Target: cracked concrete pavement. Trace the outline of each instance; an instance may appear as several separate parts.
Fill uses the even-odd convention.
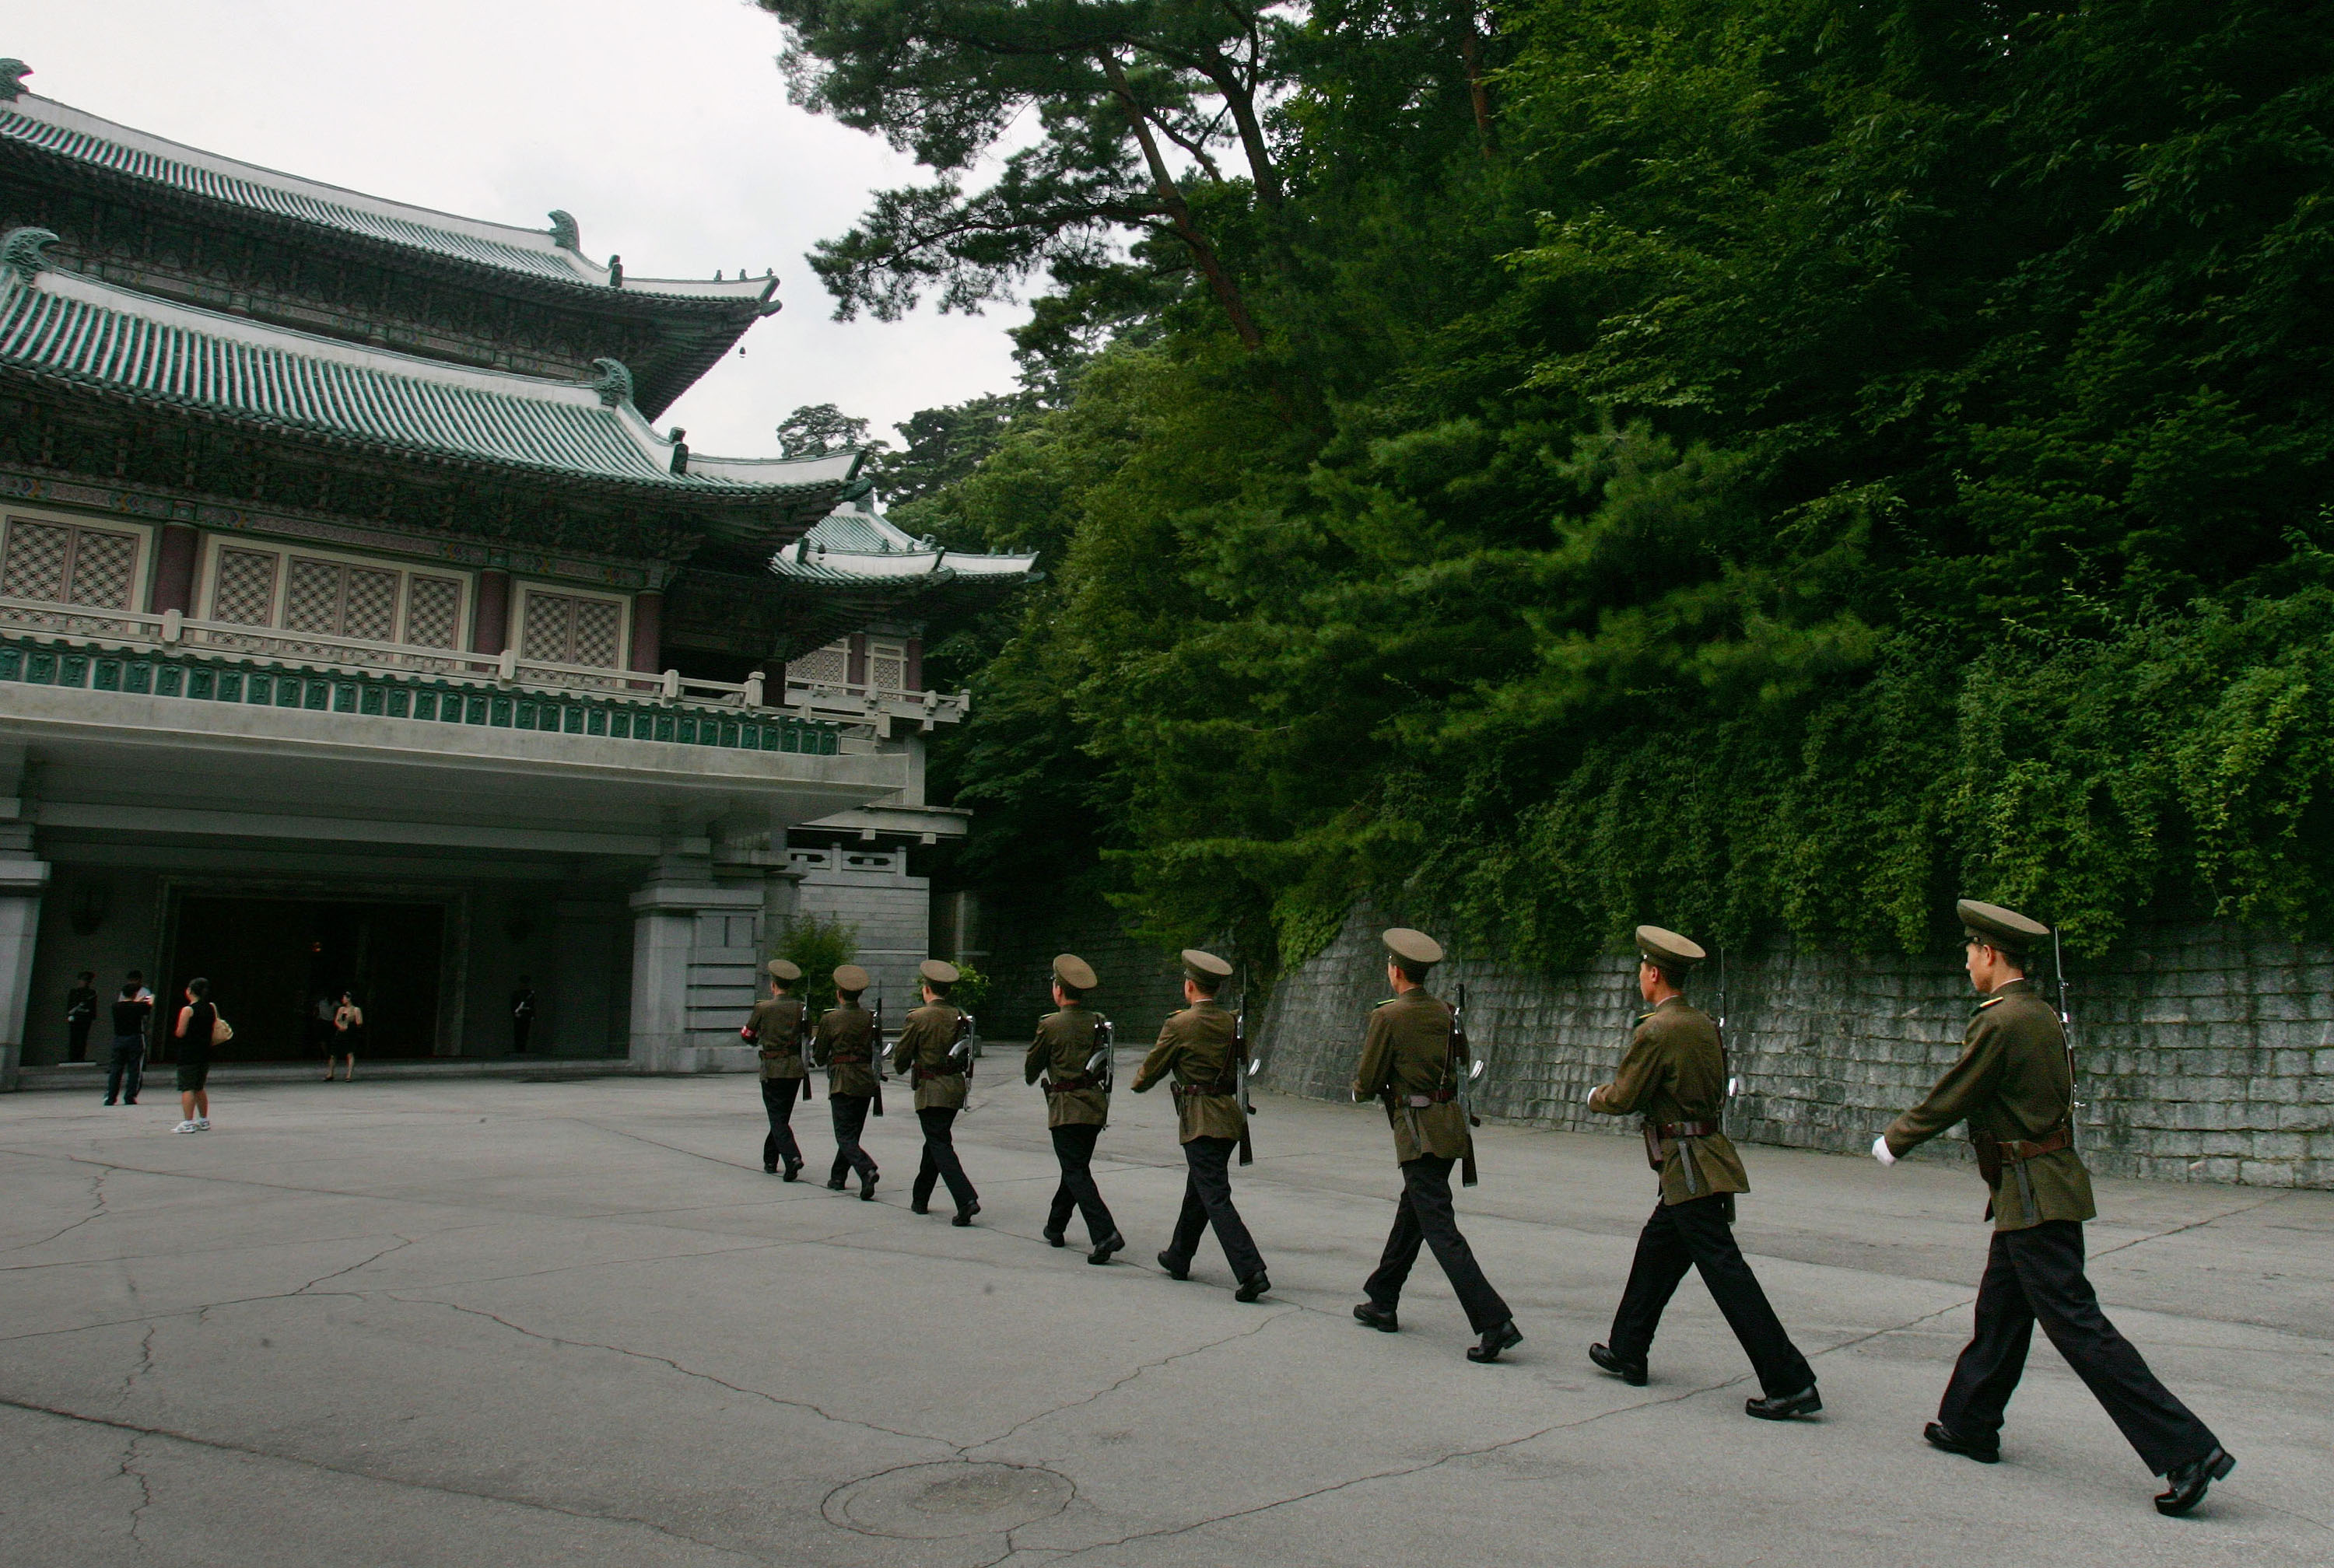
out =
[[[1754,1147],[1739,1234],[1822,1382],[1825,1416],[1778,1428],[1742,1416],[1749,1371],[1698,1282],[1681,1289],[1641,1390],[1598,1376],[1583,1352],[1606,1327],[1652,1189],[1635,1140],[1487,1127],[1483,1187],[1460,1195],[1462,1225],[1527,1337],[1502,1365],[1470,1366],[1465,1326],[1432,1257],[1422,1258],[1396,1337],[1363,1330],[1347,1314],[1384,1235],[1398,1184],[1380,1111],[1268,1097],[1258,1120],[1259,1162],[1234,1179],[1277,1287],[1264,1303],[1239,1305],[1211,1239],[1185,1284],[1153,1269],[1183,1180],[1166,1097],[1120,1095],[1095,1169],[1132,1245],[1106,1269],[1038,1238],[1055,1174],[1037,1096],[992,1057],[958,1136],[985,1211],[970,1230],[907,1212],[916,1123],[897,1106],[868,1136],[887,1176],[874,1205],[761,1173],[757,1088],[746,1078],[265,1085],[223,1092],[211,1134],[176,1137],[168,1108],[110,1109],[55,1092],[0,1099],[0,1560],[11,1563],[898,1565],[1261,1563],[1960,1564],[1980,1557],[2206,1567],[2334,1558],[2334,1194],[2102,1181],[2093,1276],[2118,1324],[2242,1460],[2196,1518],[2163,1521],[2147,1504],[2154,1485],[2085,1391],[2040,1341],[1995,1467],[1934,1453],[1917,1437],[1962,1340],[1987,1236],[1973,1177],[1920,1159],[1900,1167]],[[823,1097],[796,1113],[815,1174],[831,1150]]]

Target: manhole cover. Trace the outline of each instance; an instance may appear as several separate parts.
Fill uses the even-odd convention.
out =
[[[935,1539],[1000,1533],[1059,1514],[1070,1502],[1074,1490],[1068,1479],[1050,1470],[989,1463],[941,1462],[911,1467],[847,1485],[829,1496],[824,1510],[831,1521],[863,1532],[899,1537]]]

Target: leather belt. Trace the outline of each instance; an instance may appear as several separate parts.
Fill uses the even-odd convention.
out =
[[[1404,1097],[1404,1104],[1411,1109],[1423,1109],[1436,1104],[1450,1103],[1457,1098],[1455,1090],[1445,1089],[1424,1094],[1411,1094]]]
[[[1237,1092],[1237,1086],[1230,1084],[1178,1084],[1172,1086],[1171,1092],[1179,1100],[1193,1097],[1233,1097]]]
[[[2069,1148],[2072,1144],[2071,1126],[2063,1124],[2034,1140],[2000,1140],[1974,1134],[1972,1140],[1982,1155],[1990,1154],[1994,1160],[2025,1161]]]
[[[1095,1080],[1084,1074],[1065,1078],[1049,1079],[1043,1086],[1045,1093],[1051,1095],[1071,1092],[1098,1086]]]
[[[1722,1124],[1715,1121],[1700,1121],[1652,1125],[1652,1130],[1656,1137],[1666,1140],[1719,1136],[1722,1130]]]

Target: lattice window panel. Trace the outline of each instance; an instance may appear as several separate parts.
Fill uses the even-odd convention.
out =
[[[136,559],[138,542],[134,536],[75,528],[68,598],[73,604],[120,610],[130,609],[132,570]]]
[[[283,625],[292,630],[330,635],[338,632],[343,570],[332,563],[295,557],[289,563]]]
[[[0,594],[114,610],[129,609],[139,541],[134,535],[24,519],[9,520],[4,553],[0,553]]]
[[[351,566],[345,572],[340,632],[344,637],[382,642],[395,641],[400,572]]]
[[[620,668],[622,607],[606,601],[528,591],[519,643],[521,657],[531,660],[610,669]]]
[[[523,658],[542,662],[566,663],[571,635],[574,601],[567,597],[529,592],[526,596],[520,651]]]
[[[812,684],[841,685],[847,682],[849,672],[848,641],[839,640],[805,654],[789,663],[786,669],[788,679]]]
[[[458,620],[461,590],[458,581],[416,574],[410,577],[408,590],[404,642],[413,645],[451,649],[458,647]]]
[[[278,557],[270,553],[228,549],[220,552],[209,619],[214,620],[256,626],[268,626],[274,624],[274,601]]]
[[[869,681],[879,691],[904,692],[907,685],[907,650],[904,643],[870,640],[869,649]]]
[[[63,601],[72,530],[68,527],[13,519],[8,524],[4,563],[0,562],[0,592],[14,598]]]

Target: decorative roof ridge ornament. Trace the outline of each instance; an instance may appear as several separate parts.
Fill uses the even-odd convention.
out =
[[[48,264],[43,253],[48,245],[57,243],[60,237],[55,232],[41,227],[19,226],[0,236],[0,267],[13,272],[16,279],[24,284],[31,284]]]
[[[634,381],[628,368],[622,361],[606,357],[594,359],[591,363],[594,374],[584,383],[597,392],[601,402],[608,408],[632,402],[634,398]]]
[[[551,226],[549,231],[555,246],[580,254],[580,229],[576,218],[564,209],[554,209],[547,214]]]
[[[623,270],[621,255],[612,255],[607,265],[608,285],[612,288],[622,288],[623,284]]]
[[[9,57],[0,59],[0,102],[14,102],[28,91],[22,79],[33,72],[33,68],[24,60]]]

